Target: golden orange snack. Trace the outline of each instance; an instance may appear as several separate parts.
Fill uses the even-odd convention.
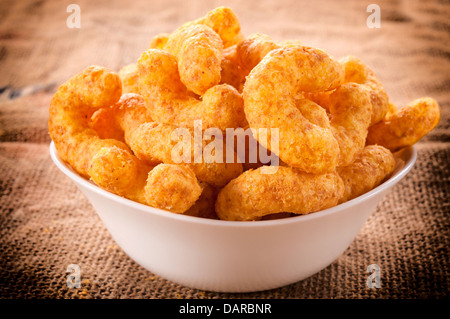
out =
[[[267,53],[274,49],[284,46],[300,44],[298,41],[290,41],[276,42],[266,35],[258,33],[252,34],[237,44],[224,49],[224,55],[222,60],[221,83],[226,83],[231,85],[236,88],[239,92],[242,92],[246,77],[254,66],[258,64]]]
[[[201,195],[202,189],[193,171],[188,166],[161,163],[157,165],[148,173],[147,182],[144,188],[145,198],[147,201],[148,205],[181,214],[185,212],[195,204]]]
[[[237,45],[234,45],[223,50],[223,57],[221,63],[221,77],[220,84],[228,84],[232,86],[240,92],[242,92],[243,84],[245,80],[245,75],[240,65],[237,54]]]
[[[94,113],[99,109],[113,104],[118,101],[121,95],[121,82],[117,74],[103,67],[97,66],[90,66],[70,79],[60,86],[50,102],[49,115],[49,133],[54,143],[60,157],[82,176],[89,177],[87,170],[91,159],[100,148],[116,146],[120,148],[128,150],[128,146],[122,142],[114,139],[100,139],[96,131],[89,126],[89,120]]]
[[[275,49],[292,45],[301,45],[301,42],[296,40],[278,41],[273,40],[270,36],[262,33],[253,33],[240,42],[236,47],[236,51],[237,63],[239,65],[241,73],[240,76],[242,80],[240,81],[245,82],[245,78],[256,65],[271,51]]]
[[[262,33],[254,33],[245,38],[236,14],[229,8],[221,6],[192,21],[183,24],[170,33],[160,33],[152,38],[148,49],[140,55],[138,62],[123,66],[117,74],[101,66],[92,66],[79,73],[60,86],[50,102],[49,132],[60,157],[82,176],[105,190],[140,203],[175,213],[202,218],[235,221],[272,220],[316,212],[361,196],[381,184],[393,174],[397,163],[393,152],[414,144],[436,127],[440,119],[439,103],[429,97],[418,99],[399,109],[391,102],[383,85],[373,70],[356,57],[350,55],[337,60],[323,50],[303,45],[298,41],[277,41]]]
[[[293,167],[301,169],[307,172],[317,174],[334,171],[337,165],[339,156],[339,145],[332,133],[326,111],[311,101],[303,98],[302,91],[313,92],[331,90],[339,86],[343,81],[344,71],[341,65],[330,56],[322,50],[298,45],[294,45],[270,51],[263,59],[250,73],[245,83],[243,92],[245,113],[250,126],[255,129],[260,128],[268,128],[269,132],[267,139],[258,140],[263,146],[277,154],[282,161]],[[279,131],[278,151],[272,148],[272,129]],[[314,107],[316,116],[312,121],[302,114],[301,108],[307,110]]]
[[[345,188],[344,194],[339,201],[339,204],[355,198],[371,190],[382,183],[387,178],[391,175],[395,168],[395,159],[392,153],[387,149],[378,145],[371,145],[366,147],[359,153],[357,155],[353,163],[345,167],[341,167],[337,168],[337,172],[344,182]]]
[[[385,90],[383,85],[376,75],[374,71],[364,64],[360,59],[353,56],[347,56],[339,60],[345,70],[345,82],[353,82],[364,85],[369,89],[371,98],[372,110],[371,125],[379,122],[384,119],[389,109],[389,97]]]
[[[123,132],[120,127],[116,122],[116,119],[112,107],[107,107],[98,109],[91,117],[88,123],[90,128],[92,128],[97,134],[100,139],[114,139],[125,143]]]
[[[391,102],[389,102],[389,106],[388,111],[385,117],[385,119],[398,112],[398,107],[394,104]]]
[[[190,208],[201,194],[201,189],[193,172],[187,166],[180,175],[177,165],[168,166],[163,168],[167,175],[173,177],[162,183],[158,178],[157,171],[153,172],[152,167],[146,165],[133,155],[126,144],[116,139],[101,139],[96,130],[90,126],[89,121],[96,112],[115,103],[121,95],[121,82],[117,74],[105,68],[97,66],[90,66],[61,85],[51,100],[49,112],[49,133],[61,158],[83,177],[90,178],[100,186],[121,196],[163,209],[167,209],[179,213]],[[163,200],[157,196],[167,197],[168,194],[177,194],[185,185],[189,185],[189,192],[184,192],[182,198],[175,195]],[[103,128],[105,134],[111,134]]]
[[[210,11],[204,16],[191,22],[186,23],[185,25],[190,24],[202,24],[207,26],[214,30],[218,34],[222,40],[225,49],[240,42],[244,37],[242,33],[239,21],[236,15],[233,10],[227,7],[221,6]]]
[[[158,49],[164,49],[164,47],[166,44],[170,35],[169,33],[162,33],[158,34],[152,38],[150,44],[149,43],[149,48]]]
[[[201,194],[199,198],[193,206],[183,214],[185,215],[204,218],[211,219],[215,219],[215,220],[219,219],[216,213],[215,208],[215,204],[217,197],[219,189],[209,184],[203,182],[199,182],[203,189]]]
[[[140,92],[144,98],[146,106],[150,111],[154,121],[182,127],[194,127],[194,120],[202,120],[202,128],[217,128],[223,131],[229,128],[246,126],[242,95],[234,88],[226,84],[219,84],[207,90],[201,99],[190,94],[179,78],[177,62],[175,57],[167,52],[155,49],[150,49],[141,55],[138,62]]]
[[[356,154],[362,150],[365,146],[366,139],[368,130],[371,120],[372,109],[369,92],[362,86],[355,83],[345,83],[338,87],[330,94],[328,108],[330,115],[330,121],[332,128],[333,134],[339,145],[340,153],[338,166],[346,166],[352,163]]]
[[[119,70],[118,74],[122,82],[122,93],[139,93],[138,79],[138,75],[137,64],[135,63],[131,63],[126,65]]]
[[[116,120],[123,131],[124,139],[129,147],[138,158],[149,164],[155,165],[159,163],[176,164],[178,159],[182,160],[181,164],[190,167],[196,175],[199,180],[210,184],[214,186],[223,186],[231,180],[239,175],[243,171],[241,162],[226,163],[226,154],[227,148],[223,141],[206,141],[202,140],[200,146],[200,160],[196,161],[194,134],[193,130],[186,128],[178,134],[184,137],[184,132],[189,133],[189,153],[185,159],[186,154],[173,154],[176,150],[176,145],[181,142],[178,138],[177,127],[167,124],[156,123],[151,121],[151,117],[146,108],[142,96],[135,94],[125,94],[121,98],[113,107],[115,114]],[[214,156],[220,156],[222,162],[215,161],[207,162],[204,152],[209,143],[220,143],[221,149],[214,149]],[[212,144],[210,147],[216,146]]]
[[[251,169],[255,169],[260,167],[264,165],[273,165],[278,163],[263,163],[263,159],[261,157],[261,153],[268,156],[271,155],[257,140],[248,126],[247,127],[234,130],[231,134],[225,136],[225,140],[227,144],[231,146],[236,152],[238,160],[242,163],[244,171]]]
[[[181,214],[185,212],[193,206],[201,194],[202,190],[192,170],[185,166],[166,164],[160,164],[156,166],[150,166],[141,161],[128,151],[115,147],[104,147],[97,152],[92,159],[88,171],[91,178],[96,184],[105,189],[118,195],[143,204]]]
[[[367,145],[376,144],[384,146],[394,152],[402,148],[410,146],[416,143],[437,126],[440,120],[440,108],[436,100],[429,97],[425,97],[414,100],[397,111],[393,110],[385,119],[369,128],[367,139]]]
[[[210,88],[220,83],[221,75],[221,64],[223,53],[223,44],[221,39],[218,34],[209,27],[202,24],[188,24],[177,29],[170,35],[163,49],[176,57],[178,65],[178,69],[181,82],[191,91],[201,96]]]
[[[238,44],[236,50],[240,65],[245,75],[248,75],[253,68],[272,50],[277,49],[281,47],[281,45],[266,34],[259,33],[255,33],[250,35],[245,39]]]
[[[293,168],[280,166],[273,174],[261,174],[262,167],[255,170],[248,170],[229,183],[220,191],[216,203],[216,212],[220,219],[225,220],[242,221],[259,220],[263,216],[278,213],[285,213],[306,214],[334,206],[341,197],[344,191],[343,181],[335,172],[323,174],[309,174]]]

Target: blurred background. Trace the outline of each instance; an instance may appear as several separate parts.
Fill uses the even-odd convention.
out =
[[[268,34],[275,40],[300,40],[303,44],[322,48],[337,58],[350,54],[360,58],[373,69],[383,83],[393,103],[401,106],[419,97],[431,96],[441,104],[442,116],[439,126],[418,144],[419,158],[416,167],[409,176],[381,205],[344,256],[322,272],[300,283],[269,292],[246,295],[251,297],[342,298],[448,297],[449,224],[450,100],[450,5],[448,1],[355,0],[333,1],[263,0],[245,1],[153,0],[149,1],[73,0],[1,0],[0,8],[0,297],[106,298],[174,298],[235,297],[231,295],[200,292],[172,284],[147,272],[126,257],[115,244],[86,200],[78,191],[53,165],[48,156],[49,135],[47,126],[49,101],[59,85],[89,65],[98,64],[118,71],[122,66],[136,61],[156,34],[172,31],[183,23],[200,17],[220,5],[232,7],[239,19],[244,36],[256,32]],[[367,290],[365,283],[367,265],[379,262],[385,269],[384,290]],[[70,290],[65,285],[65,268],[69,262],[84,265],[83,289]],[[371,13],[367,11],[370,4],[379,5],[381,17],[379,27],[371,28]],[[80,27],[71,27],[71,3],[80,8]]]

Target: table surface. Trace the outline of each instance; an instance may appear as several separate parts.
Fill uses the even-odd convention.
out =
[[[450,92],[450,5],[444,1],[377,1],[381,14],[380,28],[369,28],[367,24],[369,1],[180,1],[168,0],[146,1],[76,1],[81,11],[81,28],[67,28],[67,1],[21,1],[5,0],[0,5],[0,298],[312,298],[449,298],[449,286]],[[268,291],[240,294],[218,293],[187,288],[171,282],[147,271],[128,257],[116,244],[87,200],[68,179],[54,166],[49,157],[48,114],[49,101],[59,85],[88,65],[99,64],[117,71],[124,65],[135,61],[147,47],[152,37],[160,32],[170,32],[183,23],[201,16],[219,5],[229,6],[237,13],[245,36],[255,32],[265,33],[279,40],[299,39],[304,44],[323,48],[337,58],[350,54],[359,57],[373,69],[385,86],[392,102],[401,106],[419,97],[430,96],[439,101],[443,115],[438,126],[417,144],[418,158],[415,167],[380,203],[351,245],[335,262],[320,272],[300,282]],[[375,263],[381,267],[381,288],[366,288],[367,266]],[[66,284],[68,264],[78,264],[81,269],[81,288],[69,288]]]

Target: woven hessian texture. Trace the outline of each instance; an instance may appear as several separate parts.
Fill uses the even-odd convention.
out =
[[[381,29],[369,29],[366,24],[368,1],[168,1],[73,1],[81,7],[81,29],[69,29],[66,25],[68,1],[17,1],[10,0],[0,2],[0,298],[328,298],[449,298],[450,134],[450,54],[448,47],[450,39],[450,4],[444,1],[378,1],[381,11]],[[389,92],[391,101],[401,106],[416,98],[430,95],[439,101],[442,111],[442,118],[437,128],[417,144],[418,157],[415,167],[381,202],[348,249],[332,264],[313,276],[295,284],[268,291],[240,294],[228,294],[196,290],[175,284],[147,271],[128,257],[115,243],[91,205],[71,181],[58,170],[49,157],[48,108],[51,96],[62,82],[89,65],[100,64],[118,71],[125,64],[136,61],[153,36],[161,32],[170,32],[182,23],[198,17],[219,5],[231,6],[239,17],[244,33],[262,32],[280,40],[299,39],[303,43],[323,48],[336,57],[352,54],[360,58],[373,68]],[[366,287],[367,266],[375,263],[381,267],[381,289]],[[67,288],[68,264],[79,264],[81,271],[81,288]]]

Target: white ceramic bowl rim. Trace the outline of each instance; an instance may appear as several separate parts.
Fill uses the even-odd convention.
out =
[[[71,179],[94,192],[112,200],[151,214],[156,214],[166,218],[177,219],[184,222],[193,223],[199,223],[227,227],[264,227],[272,225],[279,225],[296,221],[320,218],[344,210],[370,198],[383,191],[393,186],[401,180],[412,168],[417,158],[417,150],[413,147],[406,148],[398,152],[403,154],[402,158],[406,160],[402,167],[397,167],[392,176],[382,184],[368,192],[356,198],[346,202],[324,210],[303,215],[271,220],[251,221],[229,221],[208,219],[174,213],[148,206],[119,196],[102,189],[79,175],[67,164],[62,161],[57,152],[53,140],[50,144],[50,155],[54,163],[61,171]]]

